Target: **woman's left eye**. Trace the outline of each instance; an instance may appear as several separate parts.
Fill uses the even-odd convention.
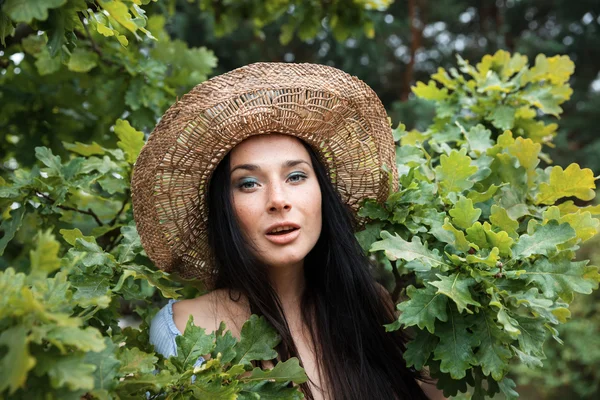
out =
[[[307,178],[307,176],[303,173],[292,173],[288,178],[288,180],[291,182],[299,182]]]

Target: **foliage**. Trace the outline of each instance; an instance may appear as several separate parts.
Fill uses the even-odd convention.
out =
[[[27,0],[23,6],[16,6],[20,1],[4,1],[0,10],[0,40],[8,46],[1,54],[0,101],[3,105],[0,111],[0,158],[11,169],[35,164],[34,147],[47,145],[60,155],[68,156],[60,142],[83,142],[114,147],[115,136],[107,133],[116,120],[124,116],[138,129],[149,131],[168,106],[194,85],[206,79],[216,65],[214,54],[205,48],[190,48],[181,40],[171,40],[165,29],[165,17],[162,13],[146,14],[139,1],[132,2],[119,0],[88,2],[83,0],[46,2]]]
[[[406,289],[407,298],[398,305],[400,315],[397,322],[388,326],[389,330],[414,327],[416,335],[406,354],[408,363],[418,369],[427,366],[447,397],[473,388],[473,398],[483,398],[501,391],[508,398],[516,397],[513,381],[506,376],[514,360],[530,367],[542,366],[544,343],[548,334],[560,341],[557,325],[565,323],[570,316],[568,306],[576,293],[589,294],[598,287],[598,268],[588,265],[587,261],[573,261],[577,248],[600,231],[600,206],[578,207],[573,199],[588,201],[594,197],[595,181],[592,171],[572,164],[565,169],[558,166],[539,168],[540,161],[548,158],[542,153],[542,144],[551,144],[554,127],[539,121],[539,113],[559,115],[561,103],[568,99],[570,90],[567,81],[574,67],[567,57],[538,57],[530,68],[526,57],[501,51],[491,56],[486,56],[474,67],[458,56],[459,67],[448,72],[440,68],[428,84],[418,83],[413,89],[416,95],[435,102],[436,118],[427,131],[405,131],[401,125],[395,132],[398,140],[397,159],[402,187],[381,206],[371,202],[361,212],[373,220],[359,236],[365,248],[388,259],[387,266],[396,277],[396,284],[413,275],[415,283]]]
[[[591,299],[586,296],[577,295],[571,305],[572,321],[557,328],[565,343],[549,342],[545,349],[546,359],[542,368],[530,369],[523,365],[516,366],[511,372],[516,378],[525,398],[537,396],[547,399],[575,398],[582,399],[595,399],[600,388],[600,375],[597,367],[600,363],[600,348],[598,332],[600,329],[598,319],[600,291],[595,291]],[[600,236],[596,236],[585,244],[579,253],[591,258],[593,262],[597,262],[600,258],[599,246]]]
[[[264,37],[264,33],[260,30],[265,26],[279,19],[285,21],[280,29],[279,39],[282,44],[287,44],[296,36],[303,40],[313,39],[322,28],[322,21],[326,20],[334,36],[338,40],[343,41],[351,35],[364,34],[371,39],[375,33],[374,22],[365,11],[370,10],[385,10],[393,0],[355,0],[351,2],[339,0],[327,1],[267,0],[250,0],[229,3],[229,7],[223,7],[222,3],[209,0],[198,0],[200,9],[214,15],[215,23],[215,35],[220,36],[231,33],[239,28],[243,22],[250,21],[252,27],[257,35]]]

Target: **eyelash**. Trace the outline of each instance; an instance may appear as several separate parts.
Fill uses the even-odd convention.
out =
[[[244,185],[251,184],[255,184],[259,183],[255,180],[244,180],[237,185],[237,188],[243,190],[251,190],[255,188],[256,187],[247,187]],[[298,177],[302,179],[292,181],[292,183],[297,183],[307,179],[307,175],[301,172],[294,172],[288,176],[288,180],[292,178]]]

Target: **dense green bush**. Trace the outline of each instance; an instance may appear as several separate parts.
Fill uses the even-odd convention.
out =
[[[485,56],[475,67],[458,57],[459,69],[439,70],[428,84],[419,83],[412,89],[417,96],[435,102],[436,119],[426,132],[395,130],[400,145],[397,151],[401,190],[391,195],[383,206],[370,201],[360,212],[374,221],[359,236],[366,250],[383,253],[389,261],[384,263],[395,279],[393,288],[397,294],[404,280],[415,281],[406,290],[407,298],[397,306],[401,313],[397,322],[386,328],[416,327],[416,335],[406,354],[407,362],[419,369],[427,365],[448,397],[473,387],[473,399],[502,391],[507,398],[516,397],[515,383],[507,376],[512,361],[517,360],[529,367],[540,367],[544,358],[543,346],[548,334],[560,341],[557,326],[570,318],[569,304],[575,293],[589,294],[598,286],[599,272],[585,261],[573,261],[579,245],[593,237],[599,230],[600,206],[578,207],[573,200],[590,201],[595,197],[595,179],[591,170],[572,164],[565,169],[559,166],[539,168],[540,161],[549,161],[541,146],[550,145],[557,126],[539,120],[541,114],[560,115],[560,104],[569,98],[571,90],[567,82],[575,66],[568,58],[537,56],[534,66],[528,67],[526,56],[498,51],[494,56]]]

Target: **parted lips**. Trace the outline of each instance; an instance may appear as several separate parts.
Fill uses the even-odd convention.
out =
[[[157,267],[187,279],[196,278],[203,280],[209,286],[215,274],[215,268],[207,241],[208,206],[206,196],[209,181],[216,166],[233,147],[250,136],[275,133],[292,135],[309,144],[317,153],[327,168],[331,179],[344,201],[356,212],[362,199],[369,198],[384,201],[390,191],[388,174],[383,167],[392,172],[394,185],[397,180],[393,138],[387,114],[376,94],[361,80],[333,67],[313,64],[256,63],[226,73],[199,84],[167,110],[138,157],[132,176],[132,196],[134,216],[143,247]]]

